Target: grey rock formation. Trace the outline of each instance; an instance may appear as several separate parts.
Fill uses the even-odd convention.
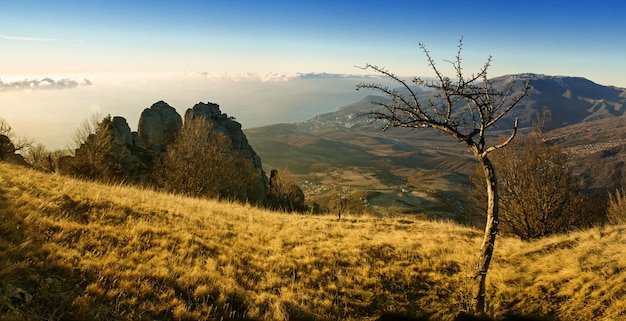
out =
[[[75,150],[74,157],[66,157],[59,160],[59,172],[93,179],[102,178],[106,179],[111,177],[99,177],[106,174],[132,182],[148,182],[153,160],[155,153],[147,149],[137,134],[132,132],[125,118],[116,116],[112,118],[106,118],[102,121],[110,131],[110,136],[99,136],[99,134],[90,134],[82,144]]]
[[[245,156],[250,158],[258,172],[262,172],[262,164],[260,159],[249,143],[245,135],[242,130],[242,125],[226,114],[220,112],[219,105],[212,103],[201,103],[196,104],[193,108],[188,109],[185,114],[185,122],[201,117],[211,124],[213,130],[223,133],[230,138],[234,149],[239,151]]]
[[[114,117],[110,119],[111,139],[112,144],[98,142],[96,134],[90,135],[84,144],[75,151],[76,158],[69,157],[60,161],[62,172],[71,173],[73,164],[81,164],[81,158],[86,161],[94,159],[93,155],[104,155],[101,161],[112,162],[106,165],[105,169],[114,171],[115,175],[134,182],[150,183],[153,164],[167,149],[168,145],[173,142],[176,134],[183,125],[182,118],[175,109],[163,101],[159,101],[143,111],[139,120],[138,132],[132,132],[126,120],[122,117]],[[187,110],[185,117],[186,122],[198,118],[203,118],[211,124],[213,130],[223,133],[230,138],[233,148],[250,160],[258,174],[258,185],[255,189],[255,195],[249,195],[249,201],[255,203],[264,203],[268,197],[267,178],[263,170],[261,160],[249,144],[240,124],[220,111],[219,105],[211,103],[200,103]],[[90,171],[91,166],[73,167],[85,171]],[[102,151],[96,150],[103,147],[108,150]]]
[[[29,165],[24,159],[22,155],[16,153],[15,147],[8,136],[4,135],[0,135],[0,161],[2,161],[22,165]]]
[[[260,158],[250,145],[245,135],[242,130],[242,125],[226,114],[221,112],[218,104],[210,103],[204,103],[200,102],[193,107],[187,110],[185,114],[185,122],[198,118],[203,118],[212,125],[212,130],[220,132],[224,134],[230,138],[232,143],[232,147],[251,161],[260,176],[260,181],[259,185],[263,187],[263,199],[267,194],[267,177],[262,167],[262,163]],[[255,198],[261,198],[261,195]]]
[[[125,144],[132,145],[133,143],[133,139],[131,131],[129,126],[125,118],[116,116],[112,118],[112,122],[111,125],[113,133],[114,140],[116,144],[121,145],[127,145]]]
[[[147,148],[140,137],[139,138],[138,132],[133,132],[131,133],[132,137],[132,144],[137,147],[140,148],[147,149]]]
[[[146,181],[151,168],[154,154],[152,151],[148,150],[137,132],[131,132],[130,128],[125,118],[116,116],[112,118],[111,124],[114,146],[112,146],[114,153],[119,159],[123,170],[129,177],[133,181]]]
[[[159,101],[143,111],[140,117],[138,127],[138,134],[146,148],[158,153],[163,153],[167,145],[173,141],[176,133],[182,126],[182,119],[175,109],[163,101]]]
[[[15,153],[15,148],[8,136],[4,135],[0,135],[0,157],[13,154]]]

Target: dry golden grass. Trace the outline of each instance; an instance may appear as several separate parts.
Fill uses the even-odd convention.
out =
[[[240,317],[269,320],[373,320],[384,311],[412,314],[427,313],[437,320],[450,320],[468,301],[467,286],[482,235],[480,231],[445,222],[418,221],[409,217],[383,218],[350,215],[338,222],[335,216],[314,216],[279,213],[241,205],[188,198],[129,187],[102,185],[0,164],[0,252],[1,320],[216,320]],[[507,238],[499,240],[489,280],[489,309],[494,316],[510,313],[550,315],[562,320],[618,320],[626,318],[626,260],[623,255],[626,227],[620,226],[574,233],[527,243]]]

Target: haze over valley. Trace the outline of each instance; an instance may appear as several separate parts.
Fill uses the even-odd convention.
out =
[[[126,117],[134,131],[141,111],[159,100],[167,102],[181,112],[199,102],[217,102],[226,113],[235,117],[247,128],[282,123],[302,121],[322,113],[333,111],[338,107],[358,100],[363,95],[354,90],[355,83],[373,80],[365,75],[282,73],[261,74],[251,73],[120,73],[48,75],[24,75],[4,77],[0,74],[0,102],[3,106],[2,115],[11,125],[17,134],[28,136],[52,149],[65,148],[71,140],[71,136],[81,123],[97,113],[103,116],[108,114]]]

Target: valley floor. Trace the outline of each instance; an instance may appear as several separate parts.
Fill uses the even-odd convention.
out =
[[[364,215],[350,215],[338,221],[335,216],[318,216],[272,212],[250,206],[189,198],[126,186],[91,183],[0,163],[0,320],[216,320],[243,317],[266,320],[374,320],[384,312],[397,312],[410,315],[427,314],[434,320],[450,320],[469,303],[468,291],[482,235],[481,231],[447,222],[430,222],[409,217],[381,218]],[[499,238],[488,282],[488,310],[496,318],[508,313],[540,316],[557,320],[626,320],[626,226],[610,226],[525,242],[510,238]]]

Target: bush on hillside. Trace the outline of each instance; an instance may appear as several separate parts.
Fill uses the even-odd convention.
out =
[[[624,190],[616,190],[609,198],[609,202],[606,215],[609,224],[618,225],[626,224],[626,194]]]
[[[44,145],[40,143],[36,143],[29,147],[24,154],[25,160],[34,168],[45,171],[50,172],[57,172],[59,169],[59,160],[64,157],[70,155],[69,151],[65,150],[59,150],[49,151]]]
[[[271,171],[269,183],[269,192],[268,203],[269,207],[276,210],[305,212],[307,208],[304,203],[305,199],[304,193],[299,187],[293,174],[286,168],[279,171],[275,169]]]
[[[74,136],[74,143],[76,148],[74,157],[69,158],[65,158],[61,167],[64,173],[91,180],[114,181],[124,181],[128,176],[121,163],[125,153],[124,147],[114,143],[111,115],[110,115],[99,121],[94,118],[83,123],[77,130]]]
[[[509,148],[496,151],[491,158],[499,178],[501,231],[516,235],[525,240],[537,238],[582,227],[588,227],[602,221],[602,214],[593,213],[592,206],[588,206],[592,201],[592,197],[582,195],[580,182],[574,174],[569,157],[557,146],[547,145],[543,138],[542,129],[543,118],[540,118],[538,123],[534,125],[533,131],[523,138],[513,141]],[[477,172],[471,179],[475,187],[471,193],[470,199],[480,212],[484,212],[486,189],[484,181]]]
[[[238,152],[232,148],[232,143],[227,136],[218,132],[211,130],[211,125],[204,118],[196,118],[186,122],[177,134],[173,143],[168,146],[164,156],[155,162],[155,166],[152,172],[153,180],[157,186],[171,192],[192,196],[244,201],[258,192],[258,174],[251,162]]]

